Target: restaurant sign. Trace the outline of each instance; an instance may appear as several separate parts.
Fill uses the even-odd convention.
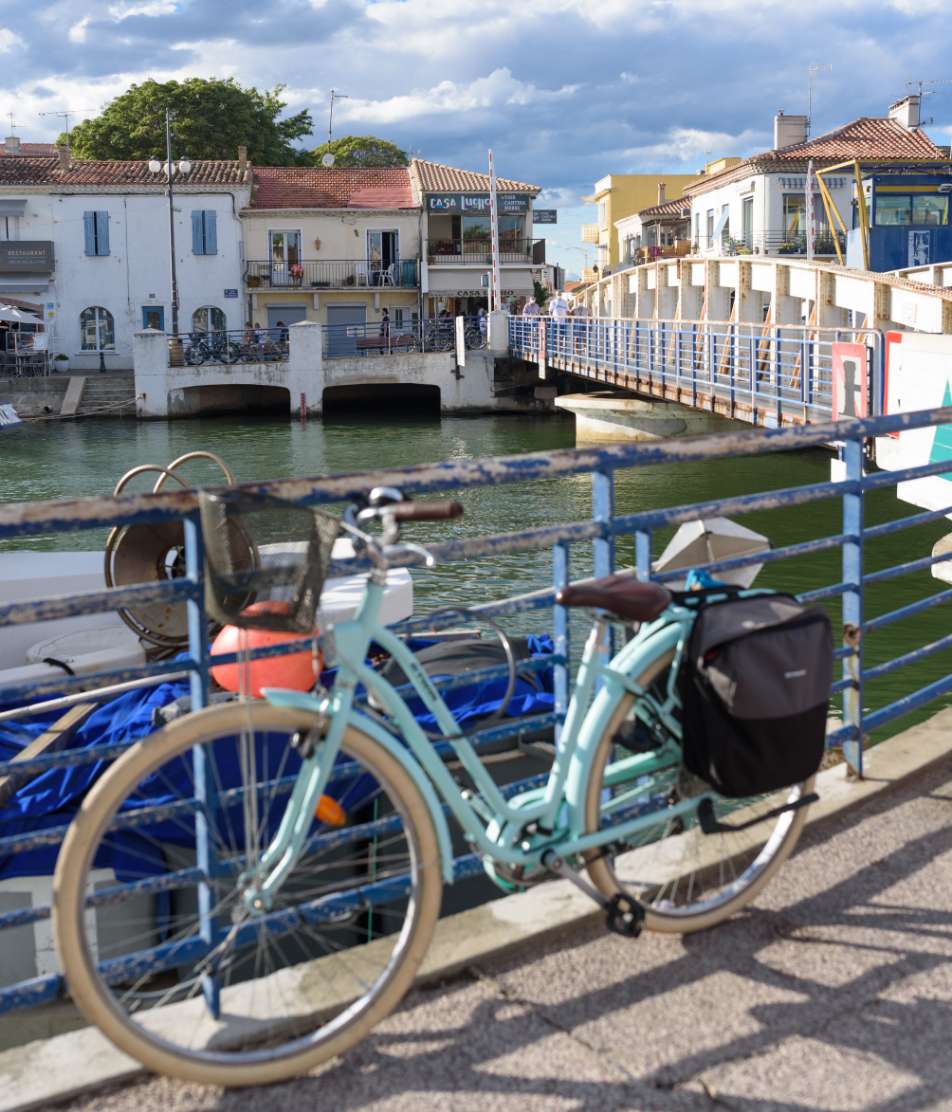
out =
[[[437,214],[490,215],[490,197],[488,192],[479,194],[463,193],[446,193],[432,194],[427,197],[427,208],[429,212]],[[500,214],[525,214],[529,207],[529,196],[524,194],[509,194],[501,193],[496,195]]]
[[[557,209],[539,209],[537,208],[533,210],[533,224],[557,224]]]
[[[26,274],[51,274],[53,270],[53,245],[51,241],[18,241],[0,241],[0,273],[5,274],[15,273]]]

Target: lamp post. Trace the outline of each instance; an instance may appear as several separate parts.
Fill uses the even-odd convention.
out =
[[[171,314],[173,339],[177,342],[179,333],[179,304],[175,249],[174,210],[174,194],[173,179],[177,173],[188,174],[191,169],[191,163],[184,157],[176,163],[172,162],[171,147],[171,110],[167,108],[165,114],[166,159],[164,164],[157,159],[150,160],[148,166],[151,173],[155,174],[163,172],[167,180],[169,208],[169,229],[171,280]]]

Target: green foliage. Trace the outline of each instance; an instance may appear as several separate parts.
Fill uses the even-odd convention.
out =
[[[533,279],[533,290],[536,301],[543,309],[550,296],[550,291],[541,283],[537,280]]]
[[[380,167],[407,166],[409,160],[406,152],[387,140],[371,136],[345,136],[320,145],[312,151],[310,157],[314,165],[321,166],[321,157],[328,153],[333,154],[335,167]]]
[[[238,145],[247,146],[249,159],[257,165],[289,165],[307,159],[306,154],[292,147],[293,141],[311,133],[314,124],[307,110],[283,119],[278,118],[286,103],[281,100],[282,85],[266,92],[240,86],[233,80],[190,78],[184,81],[157,82],[149,80],[132,87],[108,104],[100,116],[80,123],[70,133],[73,156],[80,159],[145,159],[165,156],[165,109],[172,109],[174,138],[173,157],[187,156],[194,159],[236,159]],[[57,142],[66,142],[63,134]]]

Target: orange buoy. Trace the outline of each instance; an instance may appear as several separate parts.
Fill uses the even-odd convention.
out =
[[[312,689],[323,667],[323,659],[319,649],[310,645],[307,650],[279,656],[262,658],[241,663],[213,665],[210,670],[213,678],[224,690],[249,694],[257,698],[262,697],[262,689],[270,687],[302,691],[308,691]],[[261,629],[246,629],[229,625],[222,628],[212,644],[212,662],[215,655],[241,652],[281,644],[288,644],[299,641],[312,642],[316,633],[301,634]],[[252,618],[255,614],[286,611],[288,604],[280,601],[265,601],[252,604],[242,613]]]
[[[339,827],[346,825],[346,813],[339,803],[328,795],[321,795],[315,810],[315,819],[330,826]]]

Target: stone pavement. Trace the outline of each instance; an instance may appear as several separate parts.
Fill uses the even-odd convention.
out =
[[[952,1107],[952,757],[863,804],[807,829],[798,852],[753,908],[713,931],[683,938],[647,934],[634,943],[607,934],[600,924],[577,926],[499,957],[480,959],[445,983],[417,990],[364,1043],[321,1073],[272,1088],[222,1092],[154,1078],[57,1106],[63,1112],[199,1112],[290,1112],[297,1109],[521,1112],[694,1109],[895,1110]]]

